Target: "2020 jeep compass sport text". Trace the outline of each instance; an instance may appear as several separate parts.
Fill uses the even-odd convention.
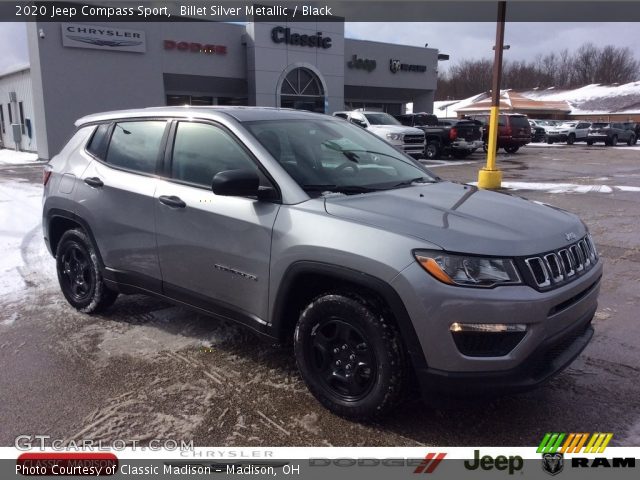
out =
[[[43,223],[45,242],[55,259],[61,291],[72,306],[88,314],[103,311],[115,301],[118,294],[147,293],[187,305],[220,318],[236,320],[268,339],[293,342],[296,361],[307,387],[323,405],[342,416],[358,419],[383,414],[399,403],[413,385],[427,398],[458,391],[525,389],[537,385],[567,366],[585,347],[594,333],[590,323],[596,310],[602,266],[587,227],[572,213],[516,197],[443,181],[384,140],[343,120],[309,112],[251,107],[188,108],[164,107],[92,115],[78,120],[76,133],[44,170]]]

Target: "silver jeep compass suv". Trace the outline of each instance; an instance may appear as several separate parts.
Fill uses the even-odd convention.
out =
[[[359,419],[388,412],[415,385],[426,397],[459,391],[524,389],[539,384],[568,365],[585,347],[593,335],[592,325],[603,268],[586,226],[572,213],[516,197],[440,180],[420,164],[375,135],[341,119],[306,112],[255,107],[207,108],[166,107],[96,114],[78,120],[76,134],[46,168],[43,213],[45,241],[56,262],[61,291],[74,308],[90,314],[112,305],[118,294],[145,293],[190,306],[216,317],[238,321],[268,339],[294,342],[295,357],[303,379],[319,402],[338,414]]]

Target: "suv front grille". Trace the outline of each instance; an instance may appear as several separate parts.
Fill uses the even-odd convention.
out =
[[[420,144],[424,143],[425,137],[424,135],[414,134],[406,134],[408,135],[404,135],[404,143],[407,144]]]
[[[539,289],[548,289],[571,281],[591,269],[598,262],[598,253],[589,234],[576,243],[561,249],[536,256],[529,257],[524,259],[527,273],[534,285]]]

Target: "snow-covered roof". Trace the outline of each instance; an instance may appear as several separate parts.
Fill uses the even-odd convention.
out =
[[[553,87],[542,89],[538,88],[522,91],[505,90],[501,92],[501,108],[508,110],[527,112],[533,110],[559,110],[574,115],[597,115],[618,113],[623,114],[640,114],[640,81],[619,85],[613,85],[593,84],[574,89],[560,89]],[[487,111],[490,106],[490,96],[487,92],[461,100],[434,101],[434,114],[440,117],[454,117],[458,115],[458,110],[469,113],[473,111]]]

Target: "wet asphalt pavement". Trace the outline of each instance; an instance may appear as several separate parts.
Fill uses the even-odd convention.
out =
[[[567,370],[542,387],[531,392],[490,399],[469,399],[434,408],[413,399],[388,418],[369,424],[350,423],[329,413],[308,393],[296,370],[291,348],[264,344],[243,328],[143,296],[121,296],[105,315],[82,315],[68,306],[58,288],[53,260],[45,250],[39,225],[40,166],[0,166],[0,210],[9,221],[0,227],[4,253],[15,258],[17,266],[3,277],[0,295],[0,446],[12,446],[17,435],[48,435],[61,439],[144,440],[159,438],[193,441],[196,446],[312,446],[537,445],[545,432],[615,432],[611,445],[639,445],[640,437],[640,148],[615,148],[577,146],[527,147],[516,154],[498,156],[506,181],[525,182],[525,189],[513,193],[565,208],[580,215],[592,231],[605,266],[594,340]],[[433,170],[442,178],[464,182],[475,181],[484,157],[477,154],[464,161],[435,162]],[[542,183],[572,184],[552,194]],[[593,185],[586,193],[566,193],[577,185]]]

